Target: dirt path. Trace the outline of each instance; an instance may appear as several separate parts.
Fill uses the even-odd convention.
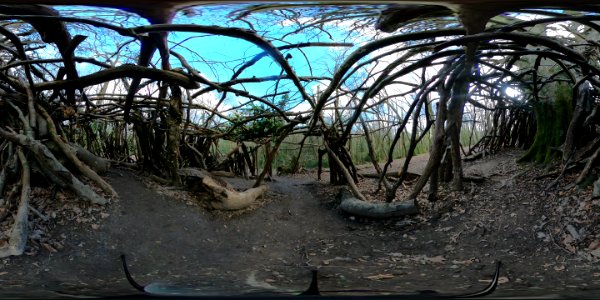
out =
[[[69,294],[103,295],[134,292],[124,279],[118,258],[121,253],[127,254],[131,271],[140,283],[159,281],[200,289],[204,294],[219,293],[234,294],[241,291],[258,290],[301,291],[309,284],[311,269],[319,269],[321,289],[330,292],[351,289],[372,289],[391,290],[408,293],[420,290],[435,290],[445,293],[472,291],[483,287],[492,274],[494,261],[500,260],[504,263],[503,276],[497,295],[600,295],[600,266],[564,251],[552,242],[541,239],[538,233],[543,230],[543,214],[548,215],[548,196],[540,195],[535,184],[514,178],[520,169],[514,162],[517,153],[509,153],[479,161],[477,166],[468,164],[465,169],[467,174],[477,174],[490,178],[485,184],[468,186],[463,195],[449,193],[437,204],[447,208],[432,219],[420,218],[372,222],[345,216],[337,210],[335,197],[336,189],[307,177],[301,178],[282,177],[270,183],[269,201],[259,209],[229,218],[157,193],[149,189],[130,171],[114,170],[108,179],[120,195],[120,199],[108,208],[108,214],[97,229],[64,227],[56,229],[66,236],[65,249],[57,253],[42,252],[34,256],[26,256],[6,259],[0,270],[0,296],[19,294],[54,296]],[[240,179],[231,179],[234,185],[244,187],[253,183]]]
[[[70,232],[65,228],[59,229],[69,236],[64,250],[58,253],[41,253],[34,257],[18,257],[9,259],[2,270],[6,274],[0,275],[1,292],[8,292],[9,288],[16,294],[37,285],[42,290],[61,291],[65,293],[91,293],[95,294],[132,292],[131,288],[124,280],[118,257],[122,252],[128,255],[132,271],[141,283],[160,279],[203,288],[207,290],[217,290],[232,293],[268,285],[254,278],[271,266],[296,266],[302,258],[300,247],[308,241],[317,241],[314,236],[331,237],[336,232],[343,231],[346,225],[340,217],[323,208],[310,194],[314,181],[300,179],[281,181],[273,184],[268,196],[274,199],[263,208],[229,220],[194,206],[190,207],[178,200],[169,198],[148,189],[129,171],[117,171],[110,174],[109,181],[119,193],[120,199],[109,208],[109,215],[97,230],[82,228]],[[231,180],[238,186],[249,186],[252,182],[241,180]],[[302,290],[309,280],[304,276],[297,285]],[[301,273],[309,272],[301,268]]]
[[[429,157],[428,153],[412,157],[408,168],[408,172],[417,174],[421,174],[425,167],[427,163]],[[406,158],[400,158],[393,161],[389,168],[389,173],[396,172],[400,172],[402,168]],[[375,173],[375,169],[372,163],[367,163],[365,164],[357,165],[356,168],[360,173]],[[380,162],[379,164],[382,169],[386,162]]]

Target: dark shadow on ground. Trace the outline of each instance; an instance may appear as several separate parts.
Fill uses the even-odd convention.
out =
[[[480,186],[468,186],[464,194],[456,194],[454,200],[440,203],[451,208],[433,219],[419,218],[409,220],[368,221],[345,216],[336,209],[335,188],[314,180],[312,176],[280,177],[270,183],[269,200],[264,206],[236,217],[226,218],[198,206],[188,206],[181,200],[169,198],[146,187],[132,171],[116,169],[110,172],[108,179],[121,197],[107,208],[108,217],[99,221],[99,228],[65,226],[57,228],[58,232],[66,235],[65,249],[57,253],[42,252],[33,257],[25,256],[6,259],[0,271],[0,295],[5,296],[26,292],[34,296],[39,291],[52,291],[44,297],[66,294],[98,295],[131,293],[136,292],[127,284],[120,267],[119,254],[126,253],[133,276],[143,284],[155,281],[176,284],[208,293],[236,294],[243,291],[264,290],[295,292],[305,289],[310,281],[310,269],[319,269],[320,289],[331,292],[352,289],[371,289],[410,292],[421,290],[435,290],[445,293],[458,293],[480,289],[492,276],[494,262],[499,259],[505,266],[496,296],[519,295],[599,295],[600,267],[563,251],[550,242],[544,242],[536,238],[537,230],[532,227],[537,224],[547,202],[536,195],[532,185],[506,184],[519,167],[514,162],[517,153],[507,153],[479,163],[492,165],[493,173],[467,165],[466,171],[486,176],[490,179]],[[240,179],[229,179],[237,187],[249,187],[253,182]]]

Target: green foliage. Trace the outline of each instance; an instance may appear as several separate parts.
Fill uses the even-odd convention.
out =
[[[232,126],[234,127],[230,135],[231,139],[237,141],[252,141],[275,135],[277,135],[279,131],[285,124],[284,120],[276,114],[273,108],[265,107],[251,103],[248,108],[242,109],[231,117]],[[232,128],[229,127],[224,130],[227,131]]]
[[[292,135],[285,140],[284,145],[280,150],[275,161],[275,166],[292,166],[294,160],[298,154],[298,144],[302,137],[301,135]],[[347,145],[353,162],[356,165],[371,163],[368,151],[367,143],[365,137],[361,135],[355,135],[349,141]],[[303,167],[307,169],[316,168],[318,163],[317,158],[317,150],[322,143],[321,137],[309,137],[306,143],[298,163]],[[371,132],[371,137],[376,159],[380,162],[386,161],[388,157],[388,153],[393,137],[392,133],[387,133],[383,131]],[[398,159],[406,156],[406,152],[410,142],[410,135],[402,133],[401,138],[393,152],[393,158]],[[423,154],[428,152],[431,145],[431,139],[427,136],[415,147],[415,155]],[[328,168],[327,154],[323,158],[323,167]],[[467,136],[471,133],[466,133]]]
[[[460,134],[460,142],[463,147],[468,148],[479,141],[484,135],[485,137],[485,130],[483,129],[473,128],[472,124],[467,123],[463,123],[462,128]]]
[[[218,140],[216,150],[218,154],[217,156],[219,155],[223,155],[229,153],[233,148],[237,146],[237,143],[232,141],[226,140]]]
[[[316,168],[318,163],[317,158],[319,145],[322,145],[322,137],[308,137],[301,154],[298,160],[296,161],[300,149],[299,145],[303,137],[301,134],[295,134],[287,137],[284,141],[274,161],[274,166],[277,167],[281,166],[285,169],[291,169],[297,163],[299,167],[310,168]],[[328,167],[326,154],[324,157],[324,166]]]

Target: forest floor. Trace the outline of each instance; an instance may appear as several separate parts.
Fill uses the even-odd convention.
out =
[[[70,295],[100,295],[137,293],[126,281],[119,259],[120,254],[126,254],[132,275],[139,283],[164,282],[147,287],[156,292],[168,292],[167,284],[182,287],[182,293],[206,294],[235,294],[255,290],[279,292],[301,292],[309,286],[311,270],[318,269],[320,289],[326,294],[334,295],[343,290],[372,290],[402,293],[416,293],[421,290],[433,290],[445,294],[475,291],[485,287],[492,277],[495,261],[502,260],[501,279],[495,296],[600,296],[600,228],[600,201],[591,198],[589,189],[579,190],[570,188],[571,176],[550,191],[543,191],[552,178],[534,179],[549,170],[515,163],[522,152],[510,151],[465,164],[465,175],[486,177],[483,183],[466,183],[464,193],[442,191],[439,202],[425,206],[424,214],[414,217],[380,221],[366,220],[343,214],[337,207],[339,187],[331,187],[325,180],[317,182],[315,173],[281,177],[267,183],[270,189],[266,196],[250,209],[233,213],[210,211],[192,193],[158,185],[130,170],[114,169],[106,176],[121,197],[105,207],[79,206],[55,200],[63,206],[58,214],[50,213],[45,229],[32,232],[27,255],[0,260],[0,297],[19,295],[55,297]],[[253,182],[241,179],[225,179],[238,188],[250,187]],[[417,172],[427,158],[417,157],[412,170]],[[362,179],[361,187],[375,186],[374,180]]]

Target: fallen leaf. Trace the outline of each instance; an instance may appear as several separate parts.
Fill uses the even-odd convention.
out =
[[[600,257],[600,248],[595,250],[594,250],[590,252],[592,255],[596,257]]]
[[[570,234],[567,234],[562,241],[562,243],[566,249],[568,251],[572,253],[576,253],[576,249],[575,248],[572,244],[574,240]]]
[[[564,246],[566,247],[565,248],[570,252],[574,254],[577,252],[574,246],[569,244]]]
[[[55,242],[52,246],[58,250],[62,250],[64,247],[64,245],[63,244],[59,242]]]
[[[46,243],[41,243],[41,244],[44,248],[50,252],[54,253],[58,252],[55,248],[50,245]]]
[[[442,232],[446,232],[451,230],[452,229],[454,228],[450,226],[448,227],[441,228],[434,230],[437,232],[441,231]]]
[[[500,284],[504,284],[509,282],[510,280],[509,281],[508,277],[503,276],[498,278],[498,283]]]
[[[93,224],[91,225],[92,229],[97,230],[98,230],[100,226],[97,224]]]
[[[378,275],[374,275],[366,277],[366,279],[373,280],[391,279],[395,277],[394,276],[393,274],[376,274]]]
[[[595,250],[600,248],[600,240],[596,240],[592,242],[591,242],[589,246],[588,245],[588,250]]]
[[[442,256],[437,256],[433,257],[427,257],[424,259],[432,263],[443,263],[447,260]]]
[[[450,236],[450,242],[455,243],[457,243],[457,241],[460,235],[460,232],[456,233],[455,233]]]
[[[565,266],[563,265],[559,266],[554,267],[554,270],[558,271],[562,271],[565,270]]]
[[[454,260],[451,262],[454,264],[459,264],[466,265],[466,266],[470,265],[475,262],[477,262],[477,259],[473,258],[470,259],[462,261]]]

